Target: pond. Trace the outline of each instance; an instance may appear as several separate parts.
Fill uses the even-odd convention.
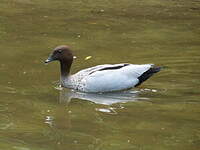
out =
[[[200,149],[200,71],[199,67],[200,63],[200,0],[194,0],[120,0],[41,0],[1,0],[0,9],[0,47],[1,51],[0,62],[0,149],[7,150],[132,150],[195,150]],[[77,58],[72,67],[72,73],[88,67],[101,64],[128,63],[138,64],[153,63],[160,66],[164,66],[163,70],[138,87],[124,92],[105,94],[91,94],[81,93],[59,88],[57,84],[59,80],[59,64],[54,62],[46,66],[44,61],[55,46],[64,44],[71,46]]]

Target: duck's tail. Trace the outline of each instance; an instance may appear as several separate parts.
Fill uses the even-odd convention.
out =
[[[149,78],[154,74],[158,72],[162,69],[162,67],[154,66],[153,65],[150,69],[145,72],[140,76],[138,77],[139,81],[139,83],[134,86],[137,87],[138,86]]]

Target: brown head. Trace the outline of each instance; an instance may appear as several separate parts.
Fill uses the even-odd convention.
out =
[[[54,61],[59,61],[61,65],[61,75],[64,76],[68,75],[70,71],[71,65],[73,61],[73,55],[71,51],[69,46],[65,45],[61,45],[61,46],[56,47],[45,62],[46,63],[48,63]]]
[[[73,55],[69,47],[70,46],[65,45],[61,45],[61,46],[56,47],[45,62],[46,63],[52,62],[53,61],[57,61],[55,60],[62,62],[70,63],[71,62],[72,64],[73,59]]]

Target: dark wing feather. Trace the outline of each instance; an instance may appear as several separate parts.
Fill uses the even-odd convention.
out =
[[[107,67],[102,68],[91,72],[88,74],[90,75],[95,72],[97,71],[110,70],[119,69],[126,66],[131,65],[129,64],[118,64],[120,65],[115,65]]]

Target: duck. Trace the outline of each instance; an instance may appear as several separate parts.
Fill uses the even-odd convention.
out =
[[[71,49],[68,45],[60,45],[62,46],[57,46],[45,61],[45,63],[48,63],[54,61],[59,61],[60,63],[60,75],[61,73],[60,82],[61,86],[66,88],[73,89],[77,91],[91,93],[95,93],[112,92],[126,90],[136,87],[140,85],[149,78],[153,75],[161,70],[161,67],[157,66],[153,64],[133,64],[127,63],[111,64],[107,64],[99,65],[85,69],[82,70],[74,74],[70,74],[70,70],[74,59],[74,57],[73,53]]]

